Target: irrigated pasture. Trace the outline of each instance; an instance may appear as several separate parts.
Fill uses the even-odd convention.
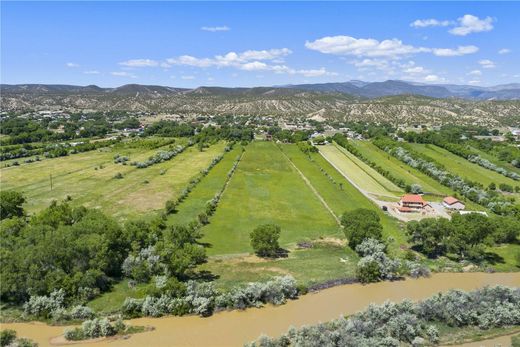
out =
[[[205,211],[206,205],[215,195],[216,193],[220,191],[225,183],[228,174],[237,158],[240,154],[242,150],[241,146],[236,145],[230,152],[225,153],[224,158],[214,167],[210,171],[208,175],[201,180],[189,194],[188,198],[183,201],[177,208],[178,211],[168,217],[168,224],[186,224],[196,219],[199,214]]]
[[[273,142],[253,142],[247,148],[242,160],[223,195],[210,224],[202,229],[204,236],[203,241],[210,244],[208,251],[209,255],[242,253],[251,251],[249,234],[259,224],[272,223],[279,224],[282,230],[280,241],[282,247],[287,247],[301,240],[312,239],[328,235],[341,236],[342,234],[335,220],[311,189],[307,185],[283,154]]]
[[[129,157],[131,161],[142,161],[161,150],[167,150],[169,146],[151,149],[139,145],[122,143],[115,146],[88,152],[16,166],[1,169],[2,189],[15,189],[23,192],[27,198],[27,211],[34,212],[44,208],[53,200],[62,200],[70,196],[74,204],[100,208],[106,213],[119,218],[138,216],[163,208],[165,201],[174,197],[184,188],[192,177],[208,166],[212,159],[223,152],[225,144],[221,142],[201,152],[192,147],[170,160],[142,169],[130,165],[114,164],[114,156],[118,154]],[[178,139],[173,146],[186,143],[186,139]],[[119,172],[123,178],[115,178]]]
[[[512,186],[520,185],[520,182],[504,176],[494,171],[485,168],[471,162],[444,149],[434,145],[416,144],[410,144],[415,151],[430,157],[445,166],[448,171],[452,173],[474,182],[478,182],[486,186],[493,182],[498,186],[501,182]]]
[[[323,157],[333,164],[339,171],[345,175],[361,190],[372,195],[377,198],[385,199],[389,198],[395,200],[404,192],[398,187],[345,149],[335,145],[327,145],[325,146],[318,146],[319,150]]]

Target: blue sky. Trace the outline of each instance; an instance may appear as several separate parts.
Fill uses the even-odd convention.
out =
[[[487,85],[520,82],[520,3],[509,2],[262,2],[9,2],[1,1],[1,83],[40,83],[111,86],[133,83],[188,87],[213,85],[233,87],[346,81],[353,79],[376,81],[399,79],[428,83],[446,83]]]

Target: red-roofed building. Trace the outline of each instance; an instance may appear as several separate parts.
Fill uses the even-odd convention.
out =
[[[449,196],[444,198],[442,203],[444,207],[448,208],[446,209],[459,210],[464,210],[465,208],[465,204],[457,199],[451,196]]]
[[[398,210],[401,212],[415,212],[413,211],[421,210],[429,206],[430,206],[422,197],[421,195],[413,194],[408,194],[403,196],[399,202],[399,206]]]

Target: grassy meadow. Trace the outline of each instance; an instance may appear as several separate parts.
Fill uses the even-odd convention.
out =
[[[242,150],[242,147],[237,145],[229,152],[225,153],[224,158],[214,167],[210,171],[207,176],[202,179],[189,194],[188,198],[179,204],[177,208],[177,212],[168,216],[168,224],[186,224],[196,219],[199,214],[205,210],[207,202],[212,199],[217,192],[221,190],[226,181],[227,175]]]
[[[280,241],[281,247],[287,247],[299,241],[317,238],[321,236],[341,236],[342,234],[336,222],[279,149],[271,142],[253,142],[247,147],[242,160],[223,195],[215,213],[211,218],[211,223],[202,229],[204,235],[203,242],[210,244],[208,255],[251,253],[249,234],[258,225],[269,223],[275,223],[281,226],[282,230]]]
[[[131,161],[142,161],[161,150],[167,150],[169,146],[149,149],[145,146],[124,143],[93,151],[26,164],[0,169],[2,188],[6,190],[15,189],[24,193],[28,201],[26,207],[29,212],[36,212],[48,206],[52,200],[62,200],[70,196],[74,204],[98,208],[117,218],[137,217],[163,208],[165,201],[180,193],[192,177],[208,166],[212,159],[223,152],[225,145],[222,141],[201,152],[194,147],[190,147],[173,159],[142,169],[129,165],[115,164],[113,159],[116,154],[129,157]],[[178,139],[173,146],[186,143],[187,139]],[[119,179],[113,177],[119,173],[124,177]]]
[[[319,146],[320,153],[338,169],[352,181],[355,185],[366,192],[378,197],[388,198],[397,200],[397,198],[404,192],[400,188],[371,168],[345,149],[335,145],[328,145],[324,146]]]
[[[442,164],[448,171],[471,181],[478,182],[487,187],[490,183],[494,182],[497,186],[501,183],[512,185],[510,186],[520,185],[520,182],[504,176],[494,171],[485,168],[471,162],[444,149],[434,145],[428,144],[415,144],[409,144],[415,151],[428,156]]]

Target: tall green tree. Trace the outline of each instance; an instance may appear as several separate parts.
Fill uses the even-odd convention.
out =
[[[20,217],[24,216],[25,212],[23,208],[23,205],[26,201],[25,197],[20,192],[14,191],[0,191],[0,219],[2,220],[8,218],[16,217]]]
[[[260,225],[253,230],[250,235],[251,245],[257,255],[263,257],[275,257],[279,253],[280,247],[278,241],[281,233],[281,229],[278,225],[272,224],[263,224],[265,225]]]
[[[361,208],[346,212],[341,217],[341,224],[343,224],[345,236],[347,237],[349,246],[354,249],[366,239],[371,238],[378,240],[382,240],[382,227],[379,216],[375,211]]]

